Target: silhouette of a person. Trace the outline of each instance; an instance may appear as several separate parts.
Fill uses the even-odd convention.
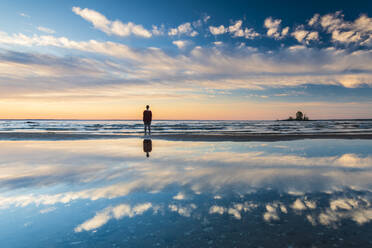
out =
[[[151,156],[149,154],[152,150],[152,140],[150,139],[144,139],[143,142],[143,150],[146,154],[146,158],[147,157]]]
[[[147,130],[148,130],[148,134],[151,135],[151,129],[152,113],[150,109],[149,111],[149,105],[146,105],[146,110],[144,110],[143,114],[144,130],[145,135],[147,134]]]

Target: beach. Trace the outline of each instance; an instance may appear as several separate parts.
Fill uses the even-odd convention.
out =
[[[22,247],[27,243],[30,247],[51,246],[59,247],[74,246],[84,247],[106,246],[109,239],[112,246],[139,247],[206,247],[211,246],[224,247],[233,245],[237,246],[272,247],[284,246],[305,247],[312,245],[317,247],[342,246],[370,246],[372,190],[371,178],[372,158],[372,146],[371,133],[355,129],[353,133],[336,132],[300,133],[257,133],[218,131],[206,133],[162,130],[153,134],[150,139],[139,132],[125,133],[103,133],[96,130],[83,133],[79,131],[38,131],[26,129],[0,133],[0,229],[3,234],[0,239],[13,247]],[[61,120],[61,126],[67,125]]]
[[[323,120],[321,121],[306,121],[302,122],[292,121],[154,121],[152,125],[152,133],[151,138],[168,140],[201,141],[275,141],[310,139],[371,139],[372,135],[372,120]],[[85,120],[0,120],[0,140],[59,140],[94,139],[112,139],[129,138],[134,137],[139,138],[143,138],[143,123],[139,121],[97,121],[93,120],[89,121]]]
[[[0,248],[299,248],[372,247],[372,1],[280,1],[276,0],[248,1],[237,0],[227,1],[75,0],[58,1],[2,0],[0,6],[0,161]]]

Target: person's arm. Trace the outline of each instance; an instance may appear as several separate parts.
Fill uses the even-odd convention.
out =
[[[152,112],[150,110],[149,114],[150,118],[150,121],[152,121]]]

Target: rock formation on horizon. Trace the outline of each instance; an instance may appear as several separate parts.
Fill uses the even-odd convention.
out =
[[[296,116],[296,118],[294,118],[291,116],[287,119],[285,120],[290,121],[309,121],[309,118],[304,114],[300,111],[297,111]]]

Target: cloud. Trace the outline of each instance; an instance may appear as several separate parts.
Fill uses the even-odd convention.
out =
[[[214,35],[220,35],[226,33],[230,33],[234,37],[244,37],[247,39],[253,39],[260,36],[260,34],[256,32],[255,32],[253,28],[247,28],[243,29],[242,26],[242,20],[237,20],[235,23],[226,28],[222,25],[221,25],[217,27],[213,26],[209,26],[209,31]]]
[[[318,21],[320,16],[320,15],[316,13],[317,14],[313,14],[315,15],[308,21],[308,25],[311,26],[315,25]]]
[[[298,26],[295,31],[290,34],[299,42],[302,43],[310,44],[311,41],[319,41],[319,33],[316,31],[308,31],[303,29],[305,28],[301,25],[302,26]]]
[[[332,42],[340,44],[347,45],[352,43],[363,46],[368,46],[372,45],[371,41],[372,33],[372,18],[370,18],[366,15],[361,15],[353,21],[345,21],[344,16],[341,11],[339,11],[334,13],[330,13],[322,16],[316,15],[310,20],[312,20],[311,24],[313,25],[318,23],[325,31],[331,34],[331,38]]]
[[[310,42],[308,41],[318,41],[319,39],[319,33],[315,31],[310,32],[307,36],[306,39],[306,41]]]
[[[305,210],[306,208],[305,204],[299,199],[295,199],[297,200],[292,204],[292,208],[296,210]]]
[[[252,211],[252,210],[257,208],[258,206],[257,204],[250,202],[245,202],[243,203],[235,203],[230,207],[226,208],[221,206],[215,205],[211,206],[209,209],[209,214],[218,214],[223,215],[224,213],[228,213],[228,214],[233,216],[234,218],[239,220],[242,218],[241,215],[243,212],[247,212]]]
[[[222,25],[221,25],[217,27],[211,26],[209,26],[209,31],[214,35],[218,35],[226,33],[228,30],[228,28],[226,28]]]
[[[232,37],[244,37],[247,39],[253,39],[261,35],[258,34],[260,33],[255,32],[253,28],[245,28],[244,30],[241,28],[242,24],[242,20],[239,20],[235,22],[235,24],[228,27],[228,31],[234,36]]]
[[[287,208],[285,206],[281,204],[280,207],[281,212],[287,214],[288,212]]]
[[[263,216],[263,219],[267,222],[278,220],[280,219],[278,215],[277,210],[276,211],[277,205],[275,204],[267,204],[266,207],[266,211]]]
[[[264,23],[264,27],[268,28],[267,29],[267,36],[272,37],[276,39],[281,39],[285,37],[288,33],[289,29],[289,27],[285,27],[284,29],[281,29],[281,24],[282,20],[278,19],[274,19],[271,17],[269,17],[265,19]]]
[[[175,45],[180,49],[184,49],[188,44],[189,46],[190,42],[186,40],[175,40],[177,41],[173,41],[171,42]]]
[[[19,13],[19,15],[23,17],[29,18],[31,17],[27,14],[23,13]]]
[[[372,209],[361,209],[357,211],[356,211],[353,213],[351,218],[360,225],[370,222],[372,219]]]
[[[127,204],[121,204],[114,207],[108,207],[99,212],[97,212],[95,216],[79,225],[74,229],[75,232],[90,231],[99,228],[105,224],[111,219],[120,219],[124,217],[129,217],[131,218],[137,215],[141,215],[145,212],[151,209],[153,206],[152,204],[147,202],[148,203],[139,204],[133,207]]]
[[[239,31],[240,29],[241,31],[242,21],[243,20],[239,20],[235,22],[236,23],[228,27],[228,31],[231,33],[235,33]]]
[[[344,154],[338,158],[335,162],[338,166],[354,168],[365,168],[369,167],[371,162],[370,159],[361,158],[355,154],[349,153],[345,154]]]
[[[214,205],[210,207],[209,212],[211,214],[218,214],[222,215],[223,214],[227,211],[226,208],[222,207],[223,206]]]
[[[157,25],[152,25],[152,31],[151,31],[153,35],[157,36],[162,35],[164,35],[165,31],[165,27],[162,23],[162,25],[159,26],[161,27],[155,26]]]
[[[43,214],[55,211],[57,208],[55,207],[48,207],[50,208],[45,208],[39,211],[42,215]]]
[[[85,41],[79,42],[70,40],[65,37],[57,37],[49,35],[44,35],[40,36],[36,35],[31,36],[27,36],[23,34],[15,34],[11,36],[7,35],[6,33],[0,32],[0,44],[8,44],[24,46],[28,47],[33,46],[51,46],[63,48],[83,51],[95,53],[99,53],[115,57],[128,58],[132,59],[136,59],[137,55],[132,49],[127,46],[123,44],[111,42],[100,42],[95,40]]]
[[[354,208],[358,207],[358,201],[357,201],[354,199],[342,198],[338,198],[340,199],[332,200],[330,203],[330,208],[334,211],[336,211],[340,209],[345,210],[350,210]]]
[[[38,26],[37,29],[42,32],[44,32],[50,34],[54,34],[55,32],[55,30],[48,28],[40,26]]]
[[[311,215],[307,215],[306,218],[313,226],[316,226],[317,222],[316,224],[316,218],[315,217]]]
[[[284,27],[286,28],[283,28],[281,32],[281,36],[284,37],[288,34],[289,30],[289,27]]]
[[[156,160],[151,163],[138,163],[138,159],[143,156],[142,150],[137,147],[136,140],[120,140],[110,143],[110,150],[104,145],[105,141],[95,141],[94,146],[89,142],[80,142],[68,141],[48,147],[48,142],[31,144],[29,142],[5,143],[1,146],[0,155],[5,166],[0,168],[0,187],[9,190],[28,188],[32,192],[8,196],[0,195],[0,209],[15,206],[23,207],[31,205],[54,205],[58,203],[67,203],[84,199],[93,201],[101,199],[110,199],[125,196],[137,191],[146,192],[160,191],[171,185],[188,186],[194,191],[211,192],[215,195],[234,185],[239,185],[239,189],[244,190],[255,188],[272,188],[282,192],[315,192],[347,188],[369,189],[372,164],[372,157],[359,157],[361,160],[350,160],[345,168],[339,159],[343,156],[309,157],[287,155],[278,153],[217,151],[212,153],[197,154],[192,151],[185,157],[184,151],[178,148],[182,147],[183,143],[171,145],[174,149],[168,150],[164,148],[164,157]],[[72,191],[64,191],[47,194],[34,194],[36,187],[55,186],[67,183],[78,186]],[[293,204],[294,209],[316,209],[316,203],[304,198],[298,198]],[[235,209],[240,212],[249,211],[258,206],[246,201],[243,205],[235,204],[225,207]],[[174,210],[183,213],[188,213],[183,208],[194,210],[193,206],[172,204]],[[208,150],[211,144],[198,144],[193,150]],[[272,203],[277,212],[285,213],[280,203]],[[330,203],[331,210],[340,209],[341,204]],[[44,162],[54,160],[53,165]],[[18,156],[17,163],[14,162],[14,156]],[[104,182],[104,186],[99,186],[98,182]],[[344,170],[353,166],[354,170]],[[136,208],[135,212],[140,212],[140,208]],[[72,148],[77,153],[70,153]],[[180,193],[176,198],[183,198]],[[174,164],[181,165],[175,168]]]
[[[241,219],[241,215],[239,211],[235,208],[230,208],[227,210],[228,214],[232,215],[234,218],[239,220]]]
[[[310,32],[303,30],[299,29],[292,33],[292,37],[293,36],[298,40],[296,41],[302,42],[308,34]]]
[[[336,228],[340,221],[344,219],[350,219],[361,225],[372,221],[372,208],[370,208],[370,203],[368,200],[358,196],[358,199],[348,198],[340,198],[330,201],[330,208],[324,209],[326,210],[319,214],[318,219],[319,223],[323,225],[330,226]]]
[[[315,201],[304,200],[304,202],[307,208],[310,209],[316,209],[317,205]]]
[[[142,25],[138,25],[131,22],[125,23],[118,20],[114,21],[108,20],[105,16],[98,12],[87,8],[82,9],[79,7],[73,7],[72,10],[74,13],[80,16],[87,21],[92,23],[95,28],[101,30],[107,34],[112,35],[111,34],[123,37],[134,35],[141,37],[148,38],[152,37],[152,33],[146,29]]]
[[[194,30],[193,30],[192,26],[190,22],[187,22],[180,25],[176,28],[172,28],[168,31],[168,35],[170,36],[183,35],[187,35],[193,37],[197,36],[198,34],[198,32]]]
[[[41,99],[46,97],[45,90],[49,91],[50,99],[56,99],[56,95],[76,98],[95,95],[102,99],[109,99],[118,98],[124,94],[129,97],[139,96],[138,91],[127,87],[141,84],[142,95],[150,94],[154,97],[177,97],[181,94],[190,97],[205,97],[210,94],[205,90],[219,90],[232,91],[238,89],[262,89],[280,86],[285,87],[294,87],[308,84],[325,85],[338,85],[350,88],[372,85],[372,51],[366,50],[353,51],[333,48],[314,48],[303,46],[294,46],[267,53],[244,45],[231,49],[198,46],[191,49],[180,49],[179,53],[173,54],[154,47],[139,49],[135,49],[121,43],[113,42],[101,42],[96,40],[78,41],[51,35],[27,35],[20,33],[10,35],[0,31],[0,43],[18,51],[20,46],[29,51],[39,47],[52,47],[68,50],[68,54],[80,53],[80,55],[62,56],[43,56],[37,53],[27,53],[19,54],[0,51],[0,66],[3,73],[0,86],[0,95],[8,99],[17,95],[21,99]],[[71,88],[81,87],[78,91],[71,92]],[[179,46],[185,43],[175,41]],[[154,87],[158,90],[155,94]],[[52,79],[54,84],[49,83]]]
[[[88,231],[96,229],[107,223],[112,217],[111,213],[112,209],[110,208],[108,208],[96,214],[93,218],[88,220],[81,224],[77,226],[74,230],[76,232]]]
[[[176,196],[173,197],[173,199],[178,200],[185,200],[186,198],[186,197],[183,193],[179,192]]]
[[[203,25],[204,24],[208,22],[208,21],[211,17],[207,15],[204,15],[202,18],[192,22],[192,26],[195,28],[201,28]],[[195,30],[194,32],[196,32]]]
[[[194,204],[184,205],[186,206],[171,204],[168,207],[170,211],[175,212],[176,212],[180,215],[186,217],[190,217],[192,212],[198,207]]]

